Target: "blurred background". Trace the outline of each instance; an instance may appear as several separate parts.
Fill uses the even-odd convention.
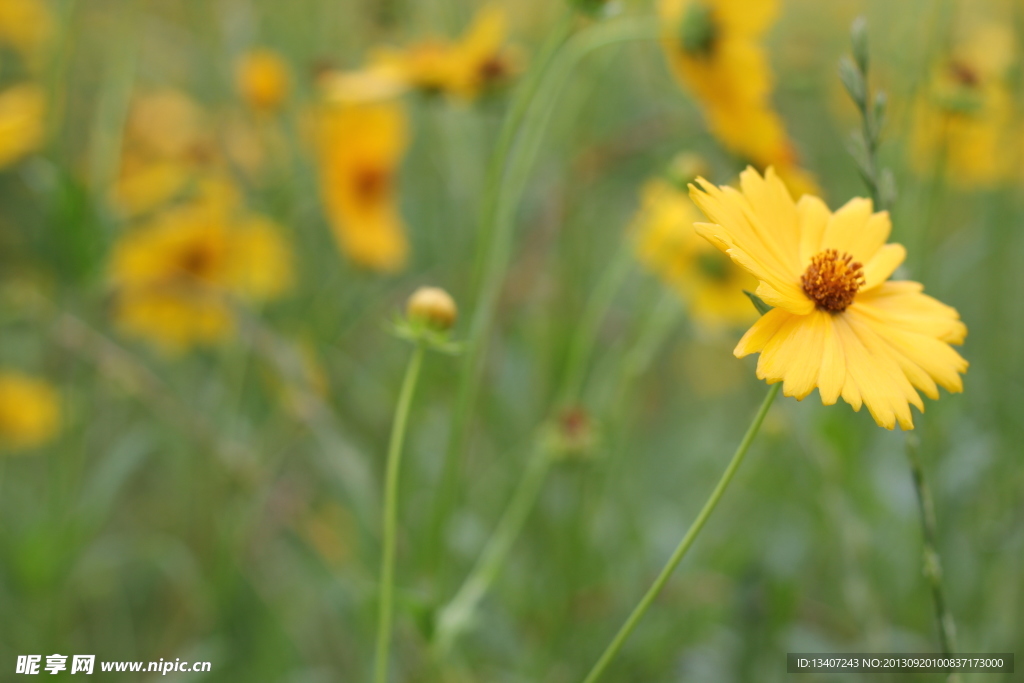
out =
[[[742,35],[767,71],[753,97],[785,137],[779,156],[748,149],[717,127],[708,94],[673,67],[667,16],[690,2],[565,3],[413,0],[0,0],[0,671],[10,680],[18,654],[95,654],[99,660],[187,659],[213,662],[209,674],[176,674],[180,680],[321,682],[369,680],[375,629],[384,461],[395,403],[410,348],[388,328],[417,286],[441,285],[461,306],[453,338],[472,342],[461,356],[430,354],[412,411],[401,489],[393,679],[399,681],[569,682],[581,679],[660,568],[711,490],[765,392],[751,359],[735,360],[731,349],[757,313],[691,242],[683,184],[698,173],[725,185],[748,163],[785,169],[792,192],[816,192],[833,208],[868,192],[846,147],[860,120],[836,73],[855,16],[867,17],[871,39],[870,85],[889,95],[880,159],[896,178],[893,240],[909,247],[903,276],[959,310],[969,329],[965,393],[931,401],[915,420],[921,458],[934,495],[946,590],[963,652],[1024,652],[1024,419],[1024,315],[1024,185],[1021,51],[1024,5],[1014,0],[706,2],[713,18],[730,6],[765,19]],[[719,511],[611,669],[607,681],[784,681],[786,651],[938,652],[934,611],[922,568],[922,536],[903,433],[885,431],[844,403],[824,409],[817,397],[778,400]],[[470,627],[443,658],[430,654],[436,615],[468,574],[538,448],[554,459],[521,533]],[[503,124],[529,104],[507,177],[489,173]],[[575,62],[543,47],[617,33],[629,39],[599,40]],[[942,675],[872,675],[871,681],[939,681]],[[802,675],[806,681],[868,680],[848,675]],[[494,222],[495,192],[512,202]],[[562,82],[540,77],[569,68]]]

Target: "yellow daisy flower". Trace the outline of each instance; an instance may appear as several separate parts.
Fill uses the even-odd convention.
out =
[[[664,180],[652,180],[644,187],[642,206],[633,226],[636,253],[639,261],[676,291],[688,303],[690,315],[698,324],[713,330],[728,326],[751,322],[757,315],[743,290],[754,291],[758,282],[692,230],[700,216],[690,197]]]
[[[449,88],[452,93],[465,99],[473,99],[486,90],[505,81],[521,69],[520,60],[515,50],[506,46],[507,19],[504,11],[494,6],[488,6],[480,10],[464,36],[454,47],[450,56],[451,68]]]
[[[11,87],[0,94],[0,169],[10,166],[39,148],[43,143],[45,132],[45,115],[46,105],[44,92],[41,87],[31,84],[24,84]]]
[[[19,450],[32,448],[44,444],[58,432],[60,420],[59,400],[56,391],[46,382],[15,373],[0,373],[0,450]]]
[[[834,213],[818,198],[806,194],[796,203],[772,168],[763,178],[750,168],[741,175],[741,190],[716,186],[698,178],[699,189],[691,185],[691,197],[713,224],[699,223],[696,231],[760,281],[756,294],[773,307],[742,338],[733,352],[738,357],[760,352],[756,375],[770,383],[783,382],[783,394],[802,399],[818,387],[823,404],[833,405],[840,396],[856,410],[865,404],[878,424],[891,430],[897,422],[905,429],[913,429],[910,405],[925,410],[917,389],[932,399],[938,398],[938,386],[960,393],[968,363],[949,345],[962,343],[968,331],[955,310],[924,294],[920,283],[888,280],[906,256],[900,244],[885,244],[892,227],[887,212],[873,213],[871,200],[855,198]]]
[[[237,88],[242,97],[249,106],[258,111],[270,112],[279,108],[288,96],[290,85],[289,71],[285,61],[275,52],[268,49],[257,49],[243,55],[237,63],[235,76]]]
[[[133,101],[124,135],[125,140],[118,176],[111,191],[111,201],[122,214],[131,217],[149,213],[181,195],[198,174],[215,164],[217,156],[207,118],[202,109],[187,95],[174,89],[162,89],[138,97]]]
[[[990,186],[1006,178],[1013,165],[1013,149],[1009,143],[1013,125],[1013,96],[1006,76],[1014,55],[1012,30],[1004,26],[987,26],[977,29],[968,44],[957,49],[949,59],[937,69],[925,91],[913,103],[910,148],[911,161],[916,171],[923,174],[932,172],[938,163],[943,165],[951,182],[966,187]]]
[[[729,150],[759,165],[778,164],[790,158],[792,153],[782,122],[770,105],[772,75],[766,54],[759,41],[777,14],[777,1],[750,2],[746,0],[659,0],[659,13],[664,27],[662,41],[672,72],[683,85],[697,97],[704,109],[712,132]]]
[[[374,64],[394,69],[412,87],[428,92],[444,92],[466,100],[474,99],[487,90],[507,80],[521,69],[521,60],[517,52],[505,44],[507,20],[504,10],[494,6],[487,6],[480,10],[461,39],[452,43],[436,40],[424,41],[405,50],[379,50],[371,57]]]
[[[352,261],[364,267],[380,271],[396,271],[406,263],[408,248],[404,226],[397,204],[397,171],[408,143],[408,124],[404,106],[397,100],[388,100],[328,105],[319,112],[317,130],[321,193],[328,218],[339,246]]]
[[[225,188],[211,188],[201,200],[163,212],[148,225],[130,233],[116,246],[111,263],[111,280],[118,293],[115,311],[117,322],[126,333],[152,341],[166,351],[178,352],[198,344],[209,344],[227,338],[234,328],[231,298],[261,302],[278,297],[291,286],[292,276],[290,253],[276,226],[264,217],[240,214]]]
[[[53,18],[48,6],[40,0],[0,0],[0,42],[11,47],[15,51],[30,65],[37,65],[42,51],[46,46],[53,33]]]

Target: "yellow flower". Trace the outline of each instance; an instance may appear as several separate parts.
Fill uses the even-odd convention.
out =
[[[373,102],[327,105],[318,113],[317,130],[321,193],[329,221],[339,246],[352,261],[367,268],[382,271],[396,271],[405,264],[408,250],[404,227],[397,205],[396,187],[398,167],[408,143],[407,118],[402,104],[395,99]]]
[[[352,71],[327,71],[318,77],[318,83],[325,102],[345,105],[372,103],[396,98],[405,93],[409,85],[404,78],[402,71],[394,64],[376,63],[363,69]]]
[[[760,352],[756,376],[771,383],[783,381],[783,394],[802,399],[818,388],[823,404],[832,405],[841,397],[858,411],[864,403],[878,424],[891,430],[897,422],[905,429],[913,429],[910,405],[925,409],[917,389],[935,400],[939,385],[952,392],[962,391],[962,377],[969,364],[949,345],[962,343],[968,331],[955,310],[924,294],[920,283],[888,280],[906,256],[900,244],[885,244],[892,227],[887,212],[873,213],[871,200],[855,198],[834,213],[819,199],[808,194],[795,203],[772,168],[763,178],[751,168],[741,175],[741,191],[698,180],[700,189],[691,185],[691,197],[714,224],[696,224],[697,231],[761,282],[755,292],[774,309],[763,315],[741,339],[734,352],[737,357]]]
[[[152,341],[167,351],[178,352],[197,344],[208,344],[227,338],[234,330],[232,299],[263,301],[275,298],[290,288],[292,277],[290,254],[275,225],[263,217],[239,214],[228,190],[221,186],[211,186],[202,193],[199,201],[163,212],[152,223],[125,236],[115,248],[111,266],[111,280],[118,293],[115,313],[118,323],[126,333]]]
[[[20,450],[39,446],[50,440],[58,432],[60,419],[59,399],[56,392],[49,384],[36,379],[13,373],[0,373],[0,448],[7,450]]]
[[[696,96],[704,108],[712,132],[729,150],[758,165],[779,164],[793,156],[782,122],[771,106],[772,73],[760,40],[777,13],[776,0],[753,2],[746,0],[659,0],[659,12],[664,26],[662,42],[674,75]]]
[[[45,98],[42,88],[32,84],[22,84],[10,88],[0,94],[0,168],[5,168],[15,163],[41,146],[45,133]]]
[[[289,72],[286,64],[276,52],[266,49],[257,49],[243,55],[236,66],[236,85],[243,99],[254,109],[262,111],[273,111],[279,108],[288,96],[290,85]]]
[[[1010,141],[1013,123],[1013,98],[1007,79],[1007,70],[1012,65],[1013,47],[1012,30],[1003,26],[988,26],[977,30],[969,42],[955,51],[949,59],[937,69],[925,91],[913,103],[910,151],[912,164],[919,173],[932,173],[938,164],[944,167],[951,182],[966,187],[990,186],[1004,179],[1012,171],[1013,151]]]
[[[521,69],[520,60],[515,50],[505,44],[507,18],[503,10],[494,6],[487,6],[480,10],[461,39],[452,43],[435,40],[424,41],[405,50],[378,50],[372,59],[376,65],[395,69],[410,86],[428,92],[444,92],[466,100],[474,99],[483,92],[507,80]]]
[[[53,32],[53,18],[46,4],[38,0],[0,0],[0,42],[11,47],[29,64],[34,65],[38,62],[42,50],[50,40]]]
[[[480,10],[464,36],[454,47],[450,55],[451,69],[449,88],[452,93],[466,99],[473,99],[485,90],[505,81],[521,68],[515,52],[504,45],[507,21],[504,11],[494,6],[488,6]]]
[[[652,180],[644,188],[642,206],[633,226],[637,256],[642,263],[675,290],[688,303],[691,315],[696,322],[712,330],[727,326],[751,322],[757,314],[743,290],[753,291],[758,282],[697,235],[692,227],[701,217],[688,195],[662,180]]]
[[[163,89],[136,98],[131,107],[125,132],[125,142],[118,176],[111,191],[111,201],[122,214],[131,217],[151,212],[183,194],[197,175],[214,164],[217,156],[204,112],[191,98],[177,90]]]

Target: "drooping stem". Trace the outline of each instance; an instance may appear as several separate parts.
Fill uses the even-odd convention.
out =
[[[538,497],[552,464],[552,456],[544,434],[538,436],[534,454],[527,466],[506,509],[473,568],[452,599],[440,610],[435,635],[435,653],[441,658],[447,654],[459,636],[471,625],[476,609],[504,566],[509,553]],[[612,265],[588,298],[581,320],[574,328],[570,346],[568,369],[563,377],[557,399],[561,406],[579,399],[586,368],[591,358],[600,328],[629,270],[631,255],[628,249],[620,249]]]
[[[656,35],[656,22],[632,17],[589,27],[572,37],[563,49],[559,49],[568,34],[569,23],[555,32],[549,56],[542,56],[536,91],[526,93],[533,98],[526,103],[518,133],[509,139],[507,149],[499,145],[499,152],[507,153],[507,159],[495,155],[494,164],[501,162],[498,176],[487,179],[494,198],[486,200],[479,235],[487,237],[480,255],[483,270],[479,274],[478,298],[472,315],[466,353],[452,423],[451,435],[442,470],[437,503],[429,537],[430,553],[439,554],[443,529],[454,502],[459,465],[467,440],[472,409],[476,405],[488,337],[512,252],[515,218],[553,111],[574,69],[583,58],[601,47],[634,40],[653,39]]]
[[[398,519],[398,491],[402,452],[412,400],[421,370],[425,346],[418,342],[406,370],[396,409],[389,444],[385,478],[382,551],[379,592],[378,623],[375,663],[375,683],[387,683],[389,654],[392,628],[393,610],[394,573]]]
[[[730,462],[715,488],[698,515],[656,579],[632,612],[585,679],[583,683],[596,683],[632,633],[665,585],[678,565],[685,556],[708,520],[734,476],[746,454],[782,384],[776,383],[770,389]]]
[[[460,634],[471,624],[476,608],[499,574],[504,565],[508,555],[538,497],[550,467],[552,459],[547,449],[541,447],[535,452],[495,530],[470,573],[455,596],[440,612],[435,637],[436,655],[444,657]]]
[[[432,564],[439,554],[443,529],[452,505],[459,457],[466,442],[471,411],[475,402],[485,349],[485,336],[490,327],[494,304],[504,273],[501,263],[508,258],[503,252],[507,240],[496,233],[496,218],[505,176],[520,128],[554,56],[565,41],[570,32],[572,15],[568,11],[552,31],[534,61],[532,68],[519,88],[504,120],[487,170],[478,233],[478,243],[474,274],[474,286],[477,296],[470,323],[466,349],[452,419],[449,442],[442,468],[436,505],[428,532],[427,548]]]
[[[919,438],[914,434],[907,433],[905,444],[918,503],[923,535],[923,572],[928,582],[936,614],[941,651],[946,656],[954,656],[957,651],[955,622],[949,609],[942,583],[942,566],[936,543],[937,529],[933,498],[925,477],[919,456]]]

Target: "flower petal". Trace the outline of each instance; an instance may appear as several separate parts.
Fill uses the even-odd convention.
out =
[[[869,289],[876,287],[886,281],[906,258],[906,249],[900,244],[892,243],[883,246],[877,250],[873,258],[864,265],[865,284],[859,291],[863,292]]]
[[[870,199],[853,198],[833,214],[826,228],[821,247],[823,249],[834,249],[852,255],[855,261],[865,264],[869,262],[888,237],[891,230],[891,222],[887,212],[872,213],[872,203]]]
[[[738,359],[753,353],[761,352],[766,344],[793,315],[782,309],[776,308],[769,311],[756,321],[752,327],[744,334],[734,350],[734,354]]]
[[[920,399],[896,362],[887,355],[879,353],[880,343],[868,328],[851,324],[851,318],[842,313],[833,317],[846,357],[847,376],[842,395],[857,410],[863,401],[878,425],[892,430],[898,422],[903,429],[913,429],[910,402],[920,403]]]
[[[810,195],[804,195],[796,205],[800,229],[800,262],[805,269],[811,258],[822,251],[822,240],[827,226],[832,215],[826,204],[820,198]]]

